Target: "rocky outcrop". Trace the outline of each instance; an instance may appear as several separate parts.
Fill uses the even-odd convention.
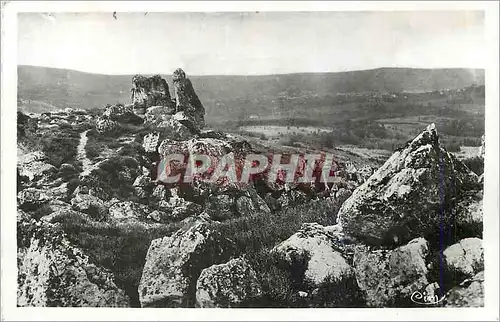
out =
[[[194,305],[195,299],[195,287],[197,279],[203,269],[217,263],[221,259],[223,252],[220,245],[220,235],[208,224],[200,221],[186,231],[181,229],[171,236],[153,240],[146,255],[146,259],[139,287],[139,299],[142,307],[189,307]]]
[[[183,198],[177,197],[172,197],[168,200],[162,200],[158,202],[158,208],[162,210],[165,215],[159,218],[154,219],[159,222],[164,222],[179,221],[191,216],[199,215],[202,211],[202,206],[192,202],[187,201]]]
[[[81,212],[85,213],[89,215],[96,220],[103,220],[107,218],[108,212],[108,208],[104,202],[99,198],[90,194],[76,193],[70,202],[74,209]]]
[[[161,106],[168,107],[173,105],[172,102],[167,82],[159,75],[154,75],[150,77],[139,75],[135,75],[132,80],[133,86],[131,90],[131,104],[136,108],[148,108],[154,106]]]
[[[202,308],[223,307],[234,307],[245,306],[258,299],[263,293],[262,288],[255,272],[246,260],[238,258],[230,261],[224,264],[214,265],[204,269],[201,273],[196,285],[196,297],[197,305]]]
[[[19,170],[19,175],[27,177],[31,181],[36,181],[44,177],[49,176],[58,170],[52,165],[46,162],[46,157],[44,153],[40,151],[29,152],[27,153],[22,153],[18,148],[17,162],[17,166]]]
[[[472,277],[477,273],[484,270],[484,256],[482,244],[482,240],[478,238],[467,238],[461,240],[457,243],[446,248],[443,252],[445,266],[448,272],[453,275],[457,274],[463,278],[468,278]]]
[[[365,246],[356,246],[354,254],[354,267],[356,274],[356,279],[360,289],[365,293],[367,306],[372,307],[403,306],[409,305],[410,298],[413,293],[423,291],[429,283],[426,276],[428,272],[426,261],[426,257],[429,251],[427,241],[422,238],[418,238],[411,241],[406,245],[392,250],[381,250],[371,251]]]
[[[71,245],[64,233],[55,230],[51,224],[40,224],[27,249],[21,249],[19,255],[18,269],[19,269],[18,279],[17,306],[30,306],[39,307],[43,306],[72,307],[130,307],[130,302],[124,291],[118,288],[111,273],[91,263],[88,257],[79,249]]]
[[[38,126],[37,125],[36,119],[34,119],[23,113],[19,111],[17,113],[17,133],[18,141],[22,141],[25,138],[32,135],[36,134]]]
[[[98,117],[95,125],[98,132],[102,134],[107,134],[116,135],[121,129],[123,124],[139,125],[143,123],[143,119],[135,114],[133,108],[130,106],[125,106],[121,104],[113,105],[108,105],[105,106],[102,116]]]
[[[140,198],[144,199],[150,196],[154,190],[155,186],[154,182],[152,182],[151,177],[148,175],[140,175],[134,180],[133,185],[136,195]]]
[[[440,225],[448,225],[452,216],[452,210],[458,200],[465,191],[477,188],[477,176],[473,173],[462,163],[440,146],[437,132],[433,124],[414,139],[398,150],[364,183],[356,189],[352,195],[342,206],[338,214],[340,223],[346,233],[363,240],[367,243],[377,245],[383,244],[394,245],[400,245],[414,238],[431,234],[438,230]]]
[[[471,278],[465,280],[459,285],[453,288],[448,292],[446,293],[445,298],[443,303],[445,307],[484,307],[484,271],[481,271]]]
[[[96,121],[96,129],[99,133],[104,134],[115,134],[120,130],[120,126],[118,122],[105,118],[103,118],[99,117]]]
[[[196,133],[200,131],[205,126],[204,118],[205,110],[201,102],[195,92],[192,83],[186,76],[185,72],[181,68],[174,70],[173,79],[176,103],[176,112],[182,114],[183,119],[182,123]]]
[[[46,194],[44,190],[39,189],[35,188],[28,188],[19,192],[17,196],[18,201],[18,205],[22,208],[35,209],[46,203],[50,200],[50,197]]]
[[[232,196],[225,194],[221,194],[215,195],[209,197],[207,201],[205,211],[212,219],[220,221],[229,219],[237,217],[235,213],[234,204],[234,199]]]
[[[158,148],[158,152],[161,158],[176,154],[182,155],[186,158],[190,155],[202,155],[209,156],[211,160],[211,164],[216,164],[221,158],[223,156],[231,150],[231,145],[225,141],[214,139],[192,139],[178,142],[168,139],[161,142]],[[183,174],[186,169],[186,162],[176,165],[172,161],[168,165],[161,162],[160,163],[158,170],[159,180],[164,181],[164,177],[170,176],[174,176],[178,174]],[[215,167],[213,165],[205,174],[196,175],[194,180],[198,177],[202,178],[207,177],[212,173]]]
[[[172,115],[164,116],[159,120],[155,123],[158,128],[162,130],[163,137],[179,141],[187,140],[193,138],[199,132],[191,127],[189,123],[184,122],[186,119],[185,115],[181,112]]]
[[[252,187],[245,187],[240,190],[238,189],[231,189],[219,191],[215,188],[208,192],[204,203],[205,205],[205,212],[214,220],[220,221],[243,216],[250,216],[256,214],[265,214],[271,212],[270,208]],[[200,195],[200,199],[204,197]]]
[[[119,104],[116,105],[107,105],[103,113],[103,117],[116,122],[121,123],[133,124],[137,125],[143,123],[143,119],[134,114],[132,107]]]
[[[325,301],[330,307],[342,304],[346,305],[358,296],[358,290],[354,280],[354,271],[349,264],[345,256],[346,248],[343,234],[338,230],[338,226],[325,227],[315,223],[307,223],[295,234],[275,247],[273,251],[286,262],[294,277],[306,293],[311,294],[311,302]]]

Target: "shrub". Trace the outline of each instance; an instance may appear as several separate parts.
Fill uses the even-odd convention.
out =
[[[48,162],[56,167],[60,167],[64,163],[70,163],[74,161],[77,153],[77,146],[79,142],[78,136],[73,135],[69,135],[66,133],[58,133],[54,135],[45,135],[39,139],[38,143],[41,147],[41,149],[47,156]]]

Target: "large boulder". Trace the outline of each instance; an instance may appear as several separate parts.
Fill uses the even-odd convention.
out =
[[[195,288],[197,279],[203,269],[217,263],[218,260],[222,260],[223,250],[220,245],[220,236],[209,223],[200,222],[186,230],[179,230],[171,236],[153,240],[148,250],[139,288],[139,298],[142,307],[192,307],[195,303]]]
[[[153,210],[146,205],[129,201],[119,201],[114,203],[109,206],[109,219],[121,222],[128,221],[139,221],[145,219]]]
[[[151,177],[148,175],[140,175],[134,180],[133,185],[135,192],[138,197],[143,199],[147,198],[151,195],[155,188],[155,183],[151,181]]]
[[[36,118],[32,118],[29,116],[19,111],[17,113],[17,133],[18,141],[22,141],[23,139],[36,133],[38,129],[37,122]]]
[[[183,112],[179,112],[175,114],[167,117],[163,117],[154,123],[157,128],[161,129],[163,137],[174,140],[181,141],[187,140],[193,138],[197,132],[190,127],[189,123],[183,122],[186,118]]]
[[[36,181],[40,179],[45,176],[48,176],[57,172],[57,169],[52,165],[46,162],[46,157],[44,153],[40,151],[36,151],[27,153],[22,153],[18,148],[18,153],[17,166],[19,170],[19,175],[27,177],[30,181]]]
[[[155,221],[164,222],[179,221],[191,216],[195,216],[200,214],[203,210],[201,205],[188,201],[183,198],[174,196],[169,198],[169,200],[160,200],[158,203],[158,208],[163,211],[163,217],[156,217]]]
[[[96,129],[98,133],[103,134],[115,134],[120,130],[120,126],[118,122],[111,120],[107,118],[98,117],[96,121]]]
[[[186,76],[185,72],[181,68],[175,70],[173,76],[174,92],[175,90],[176,108],[177,112],[184,112],[185,119],[182,122],[195,133],[199,133],[205,124],[204,118],[205,110],[195,91],[191,82]]]
[[[198,177],[203,178],[208,178],[214,170],[216,165],[224,155],[231,151],[232,147],[228,142],[216,139],[201,138],[197,139],[193,138],[193,139],[182,141],[174,141],[169,139],[162,141],[158,148],[158,152],[163,161],[168,156],[178,154],[183,155],[185,160],[187,161],[189,155],[201,155],[208,156],[212,165],[204,174],[196,175],[193,181]],[[171,162],[167,165],[161,161],[158,170],[158,174],[160,177],[164,175],[173,176],[180,174],[182,175],[186,169],[187,162]]]
[[[445,307],[484,307],[484,271],[481,271],[473,277],[469,279],[464,280],[461,284],[453,288],[448,292],[446,294],[443,302]]]
[[[107,218],[108,212],[108,208],[104,202],[99,198],[95,196],[88,194],[78,193],[69,201],[75,210],[88,214],[93,218],[99,220],[103,220]]]
[[[354,272],[345,256],[346,248],[344,235],[338,230],[339,226],[322,226],[316,223],[305,223],[299,231],[275,247],[272,251],[287,263],[292,276],[305,292],[312,294],[310,302],[325,302],[318,304],[331,306],[340,305],[348,305],[358,297],[358,290],[354,278]]]
[[[150,77],[139,75],[135,75],[132,80],[133,86],[131,90],[131,103],[135,108],[139,107],[146,108],[154,106],[171,106],[172,103],[168,85],[165,79],[164,79],[159,75],[154,75]]]
[[[34,188],[29,188],[22,190],[18,193],[17,198],[19,206],[23,209],[29,210],[33,210],[49,202],[50,201],[50,197],[45,190]]]
[[[105,108],[103,115],[104,118],[121,123],[128,123],[137,125],[142,123],[143,119],[135,114],[133,108],[130,106],[126,106],[122,104],[112,105],[108,104]]]
[[[35,234],[31,239],[29,247],[19,250],[17,306],[44,307],[130,307],[130,301],[125,292],[116,286],[113,275],[109,272],[93,264],[81,250],[71,245],[64,233],[54,229],[51,224],[43,224],[37,227]]]
[[[484,254],[482,244],[482,240],[478,238],[467,238],[461,240],[457,243],[446,248],[443,252],[445,266],[448,272],[453,275],[457,274],[462,278],[469,278],[484,270]]]
[[[342,206],[338,214],[340,223],[346,233],[358,238],[369,244],[378,245],[401,245],[416,237],[430,235],[439,230],[440,225],[453,225],[453,208],[460,197],[466,191],[477,188],[477,176],[462,163],[440,146],[438,136],[433,123],[424,131],[403,147],[397,150],[369,179],[356,189],[352,195]]]
[[[410,299],[413,293],[423,291],[429,283],[426,276],[428,272],[426,261],[426,257],[429,251],[427,241],[422,238],[418,238],[411,241],[406,245],[400,247],[393,250],[378,250],[372,251],[368,247],[359,245],[355,249],[353,262],[356,275],[356,279],[360,289],[365,293],[367,306],[372,307],[403,306],[410,305]]]
[[[160,140],[160,133],[156,132],[152,132],[144,136],[143,141],[143,145],[142,145],[146,153],[152,153],[157,152],[157,149],[160,143],[159,138]]]
[[[232,196],[225,194],[221,194],[215,195],[209,197],[206,203],[205,211],[212,219],[220,221],[230,219],[236,217],[235,210],[235,204],[234,199]]]
[[[255,272],[246,260],[240,258],[230,260],[230,261],[224,264],[214,265],[204,269],[201,273],[196,285],[196,299],[198,307],[234,307],[245,306],[261,297],[263,293],[262,288]]]

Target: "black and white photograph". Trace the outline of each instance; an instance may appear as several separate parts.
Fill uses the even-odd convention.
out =
[[[498,319],[498,55],[497,43],[491,43],[491,17],[498,19],[498,3],[428,8],[421,2],[408,9],[358,2],[358,7],[326,2],[326,10],[298,2],[298,8],[251,2],[238,8],[209,2],[173,10],[131,3],[96,2],[82,2],[83,9],[34,1],[16,9],[1,30],[13,30],[2,41],[2,141],[2,280],[14,289],[2,288],[2,311],[56,308],[121,308],[98,319],[144,319],[160,309],[193,309],[157,314],[155,319],[218,319],[218,312],[234,320],[249,319],[263,308],[305,321],[325,311],[323,319],[356,318],[339,312],[382,312],[391,307],[399,319],[418,319],[419,312],[439,312],[441,317]],[[93,319],[81,311],[65,311],[64,319]],[[2,15],[16,4],[5,2]],[[470,309],[461,317],[455,309]],[[34,313],[24,318],[42,319]]]

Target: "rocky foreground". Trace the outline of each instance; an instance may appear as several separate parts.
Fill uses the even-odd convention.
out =
[[[108,105],[98,114],[71,109],[31,117],[18,113],[18,306],[162,307],[410,307],[447,306],[462,307],[483,306],[484,262],[482,244],[482,180],[441,146],[436,128],[432,125],[399,149],[377,170],[338,163],[339,181],[329,185],[271,183],[257,178],[249,184],[206,183],[198,177],[190,183],[162,184],[156,180],[157,166],[166,155],[173,153],[203,153],[216,159],[230,152],[237,156],[257,151],[247,142],[226,134],[204,129],[204,109],[184,71],[178,69],[173,76],[173,99],[166,81],[160,77],[134,76],[131,105]],[[55,136],[48,142],[43,140],[57,132],[64,133],[65,139]]]

